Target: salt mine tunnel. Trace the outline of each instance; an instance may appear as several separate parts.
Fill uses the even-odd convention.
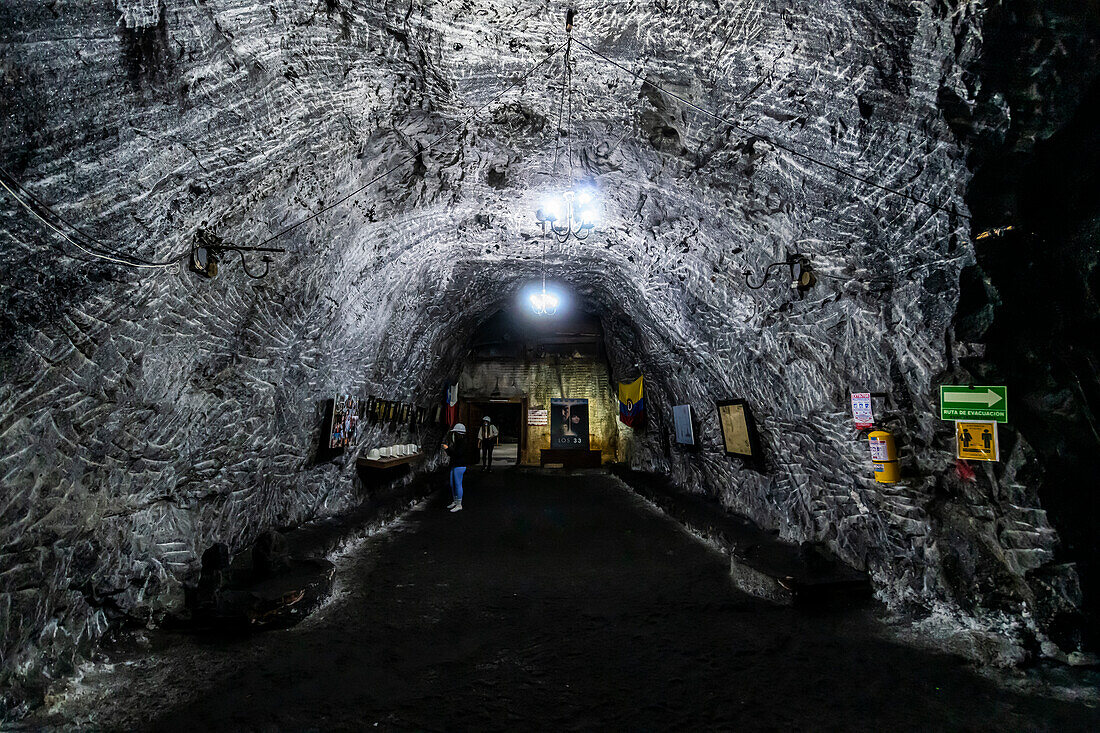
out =
[[[0,727],[15,730],[465,730],[588,729],[627,730],[1095,730],[1100,728],[1096,458],[1100,444],[1099,2],[1095,0],[665,0],[658,2],[275,0],[6,0],[0,7],[0,256],[3,260],[0,359]]]

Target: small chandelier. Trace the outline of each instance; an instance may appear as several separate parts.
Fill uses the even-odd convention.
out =
[[[560,298],[555,294],[546,290],[545,278],[544,277],[541,290],[531,293],[529,300],[535,315],[542,316],[552,316],[557,313],[560,302]]]
[[[584,189],[578,192],[569,190],[560,197],[549,200],[535,213],[544,234],[550,234],[560,243],[564,243],[571,237],[583,241],[590,236],[598,221],[598,212],[594,203],[594,196],[591,191]]]
[[[574,190],[573,167],[571,135],[572,99],[571,35],[575,11],[569,8],[566,18],[567,40],[564,55],[562,82],[562,93],[554,155],[554,166],[558,164],[560,139],[565,139],[566,177],[569,188],[565,193],[546,202],[536,212],[536,218],[544,234],[553,237],[560,245],[572,238],[583,241],[589,237],[597,224],[599,216],[593,191],[589,189]]]

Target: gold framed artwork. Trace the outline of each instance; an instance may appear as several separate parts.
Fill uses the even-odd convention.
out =
[[[726,453],[755,461],[760,460],[759,444],[753,419],[749,407],[745,401],[741,399],[718,401],[717,408]]]

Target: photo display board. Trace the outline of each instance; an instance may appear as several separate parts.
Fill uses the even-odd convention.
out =
[[[589,401],[585,399],[572,399],[552,398],[550,413],[551,441],[551,449],[570,449],[589,450]]]
[[[344,448],[354,443],[359,427],[361,405],[362,399],[346,394],[336,396],[334,403],[333,416],[329,436],[329,449],[335,449]]]

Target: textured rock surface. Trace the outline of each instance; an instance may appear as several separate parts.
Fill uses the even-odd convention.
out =
[[[117,617],[152,619],[175,599],[202,548],[218,540],[240,549],[261,530],[338,512],[360,500],[348,464],[315,462],[322,399],[341,388],[427,403],[459,372],[467,338],[482,321],[545,271],[603,316],[615,377],[646,373],[654,425],[630,447],[634,466],[671,473],[791,539],[824,540],[846,560],[869,570],[890,607],[931,609],[1012,635],[1075,603],[1073,570],[1051,566],[1056,536],[1039,505],[1023,439],[1010,446],[1004,466],[969,483],[955,477],[948,426],[934,418],[934,384],[955,366],[951,332],[962,268],[975,260],[967,223],[805,162],[753,135],[731,132],[577,51],[574,146],[575,174],[600,190],[606,222],[594,240],[543,251],[531,214],[542,197],[565,185],[553,153],[560,61],[548,65],[455,137],[348,203],[292,232],[268,279],[251,281],[233,261],[210,283],[184,273],[151,275],[81,258],[1,197],[4,342],[0,411],[4,500],[0,517],[0,632],[4,680],[17,700],[71,665]],[[204,220],[229,241],[252,245],[351,190],[425,144],[559,44],[562,3],[477,2],[118,2],[9,2],[0,7],[0,162],[67,217],[100,239],[151,259],[184,252]],[[974,101],[984,14],[977,3],[747,0],[720,4],[675,0],[642,7],[633,2],[582,3],[578,33],[612,57],[709,109],[874,180],[965,211],[967,149],[945,116],[943,99]],[[760,423],[769,469],[760,475],[721,455],[717,425],[704,420],[701,453],[677,454],[666,443],[672,405],[691,401],[703,415],[728,395],[748,398]],[[907,482],[887,490],[874,485],[847,410],[850,389],[889,393],[888,425],[903,439]],[[802,252],[826,278],[800,300],[779,277],[752,291],[768,264]]]

